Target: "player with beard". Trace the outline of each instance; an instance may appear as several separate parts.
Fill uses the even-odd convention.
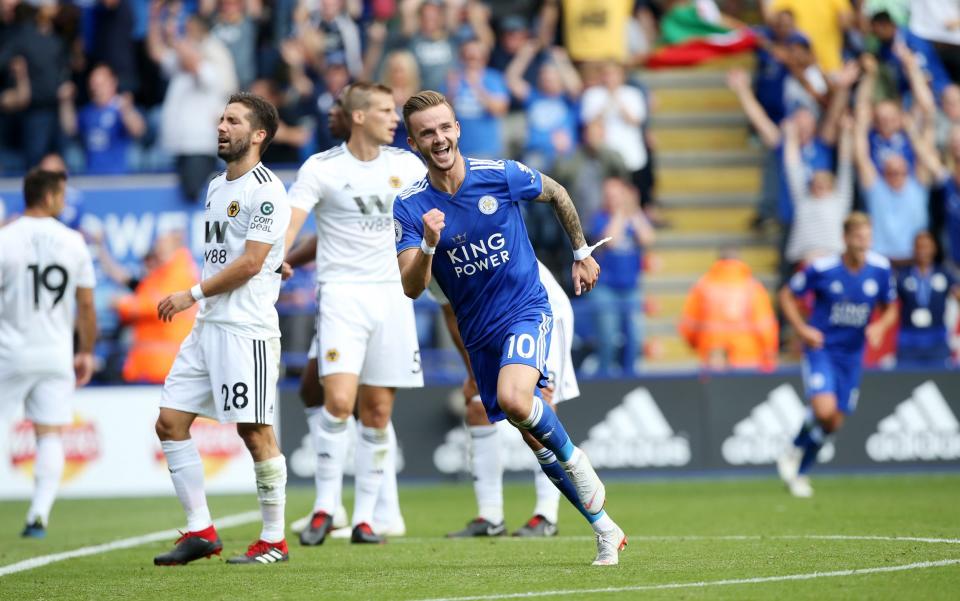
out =
[[[382,543],[385,531],[400,527],[401,515],[374,517],[387,463],[394,460],[390,450],[396,440],[390,420],[397,387],[421,387],[423,383],[412,302],[403,295],[398,267],[394,259],[392,207],[397,191],[421,178],[426,170],[414,154],[387,146],[392,141],[398,121],[389,87],[363,82],[353,84],[342,98],[344,117],[351,130],[348,142],[312,157],[304,163],[290,192],[292,216],[287,235],[288,244],[295,238],[311,210],[315,213],[318,233],[316,255],[318,291],[317,341],[319,374],[323,384],[323,407],[307,407],[307,420],[318,461],[315,478],[317,493],[310,522],[300,534],[301,545],[321,545],[332,528],[334,515],[341,504],[343,472],[348,440],[347,424],[356,406],[359,410],[360,425],[355,456],[355,494],[351,539],[355,543]]]
[[[419,297],[434,278],[450,302],[488,418],[492,421],[506,420],[530,434],[529,443],[556,486],[587,519],[597,535],[597,554],[593,565],[616,565],[627,540],[621,528],[605,513],[605,489],[586,455],[573,443],[553,410],[543,401],[537,388],[547,386],[546,356],[550,345],[552,317],[549,302],[539,277],[539,269],[520,210],[519,201],[550,202],[575,251],[572,272],[575,294],[590,291],[599,278],[599,267],[590,255],[595,246],[587,246],[577,212],[566,190],[550,178],[515,161],[463,158],[458,147],[460,128],[451,105],[442,94],[427,90],[411,97],[402,108],[410,144],[426,161],[429,175],[401,193],[394,207],[396,247],[404,291],[411,298]]]
[[[187,515],[187,528],[171,551],[154,557],[155,565],[180,565],[221,552],[222,544],[211,519],[204,490],[204,469],[197,447],[190,436],[190,426],[199,414],[227,423],[234,423],[253,459],[257,493],[263,520],[261,534],[245,554],[229,559],[228,563],[269,564],[289,559],[284,534],[286,467],[272,425],[275,417],[280,353],[280,332],[275,303],[279,293],[285,234],[290,215],[286,192],[278,177],[260,163],[260,157],[276,132],[279,120],[275,107],[259,96],[241,92],[231,96],[218,125],[218,155],[227,163],[227,170],[211,181],[206,198],[204,263],[201,283],[166,297],[157,305],[160,318],[168,322],[177,313],[201,302],[193,329],[182,345],[163,387],[156,429],[178,497]]]

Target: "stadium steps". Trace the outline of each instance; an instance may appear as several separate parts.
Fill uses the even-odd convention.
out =
[[[639,76],[653,97],[653,111],[649,127],[657,148],[656,166],[657,192],[668,228],[658,231],[657,242],[648,252],[644,286],[646,309],[646,369],[656,370],[695,365],[696,356],[677,333],[677,324],[687,292],[715,261],[718,249],[727,245],[739,248],[741,258],[752,267],[756,276],[771,290],[776,282],[777,250],[771,239],[755,233],[750,229],[761,181],[762,152],[751,142],[747,121],[733,95],[725,86],[726,70],[734,66],[752,67],[753,55],[740,55],[713,61],[697,68],[646,72]]]

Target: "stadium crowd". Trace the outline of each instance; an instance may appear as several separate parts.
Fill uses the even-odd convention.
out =
[[[594,345],[586,344],[590,370],[599,374],[635,373],[643,355],[643,299],[641,281],[645,252],[663,221],[657,209],[654,173],[656,153],[647,126],[655,105],[640,76],[661,43],[683,40],[683,29],[707,33],[746,29],[722,12],[712,0],[638,1],[530,0],[514,2],[467,0],[116,0],[5,0],[0,7],[0,173],[19,174],[43,160],[61,162],[70,173],[98,175],[174,171],[184,200],[197,201],[217,168],[215,123],[227,97],[240,88],[261,94],[278,106],[282,124],[263,161],[272,167],[295,167],[312,154],[339,144],[326,121],[340,91],[352,81],[375,80],[391,86],[398,108],[419,89],[437,89],[448,95],[461,121],[463,154],[480,158],[512,156],[552,175],[571,192],[589,237],[614,239],[597,257],[604,275],[590,297]],[[781,233],[782,281],[803,264],[842,248],[841,223],[852,208],[866,210],[873,220],[875,248],[902,269],[899,286],[903,303],[898,359],[947,361],[946,298],[956,292],[952,271],[960,262],[960,17],[956,4],[934,0],[761,0],[764,25],[751,28],[757,56],[755,73],[733,70],[727,77],[761,143],[767,148],[757,225],[774,224]],[[166,349],[182,332],[164,331],[139,309],[159,283],[190,277],[189,253],[177,251],[183,240],[158,238],[141,275],[110,266],[109,253],[101,252],[102,270],[114,281],[105,328],[133,325],[134,344]],[[726,295],[729,311],[708,315],[685,311],[683,335],[709,364],[718,345],[749,345],[748,360],[722,364],[735,367],[770,366],[777,351],[766,309],[756,309],[757,320],[725,336],[731,320],[742,324],[735,302],[764,304],[762,290],[735,257],[726,257],[710,272],[731,277],[750,293]],[[564,234],[546,206],[532,205],[526,221],[539,258],[569,287]],[[293,305],[313,302],[309,277],[288,284],[282,300]],[[125,380],[150,380],[153,376],[137,371],[126,357]],[[434,342],[436,326],[421,326],[421,342]],[[145,372],[155,370],[155,356],[139,353]],[[394,144],[407,148],[401,121]],[[125,287],[143,298],[114,298]],[[709,300],[686,303],[710,308]],[[710,287],[697,284],[692,296]]]

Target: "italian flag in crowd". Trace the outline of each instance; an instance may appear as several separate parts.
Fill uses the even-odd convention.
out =
[[[704,19],[698,11],[695,2],[676,6],[665,14],[661,20],[661,46],[652,54],[647,63],[648,68],[662,68],[694,65],[720,56],[752,50],[755,45],[755,36],[749,28],[732,29]]]

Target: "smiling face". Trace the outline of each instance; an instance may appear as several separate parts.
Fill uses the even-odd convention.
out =
[[[456,158],[459,153],[458,146],[458,140],[460,136],[460,127],[450,106],[446,104],[441,104],[410,114],[408,118],[408,143],[411,147],[416,149],[426,162],[430,169],[441,171],[448,171],[453,168],[456,163]]]
[[[228,163],[234,162],[246,156],[250,150],[255,136],[261,136],[261,141],[265,134],[263,130],[254,130],[249,120],[249,109],[240,103],[232,103],[227,105],[218,125],[218,146],[217,153],[219,157]]]
[[[907,179],[909,172],[909,166],[905,159],[899,155],[892,155],[884,159],[882,173],[884,179],[890,188],[894,190],[900,190],[904,185]]]

